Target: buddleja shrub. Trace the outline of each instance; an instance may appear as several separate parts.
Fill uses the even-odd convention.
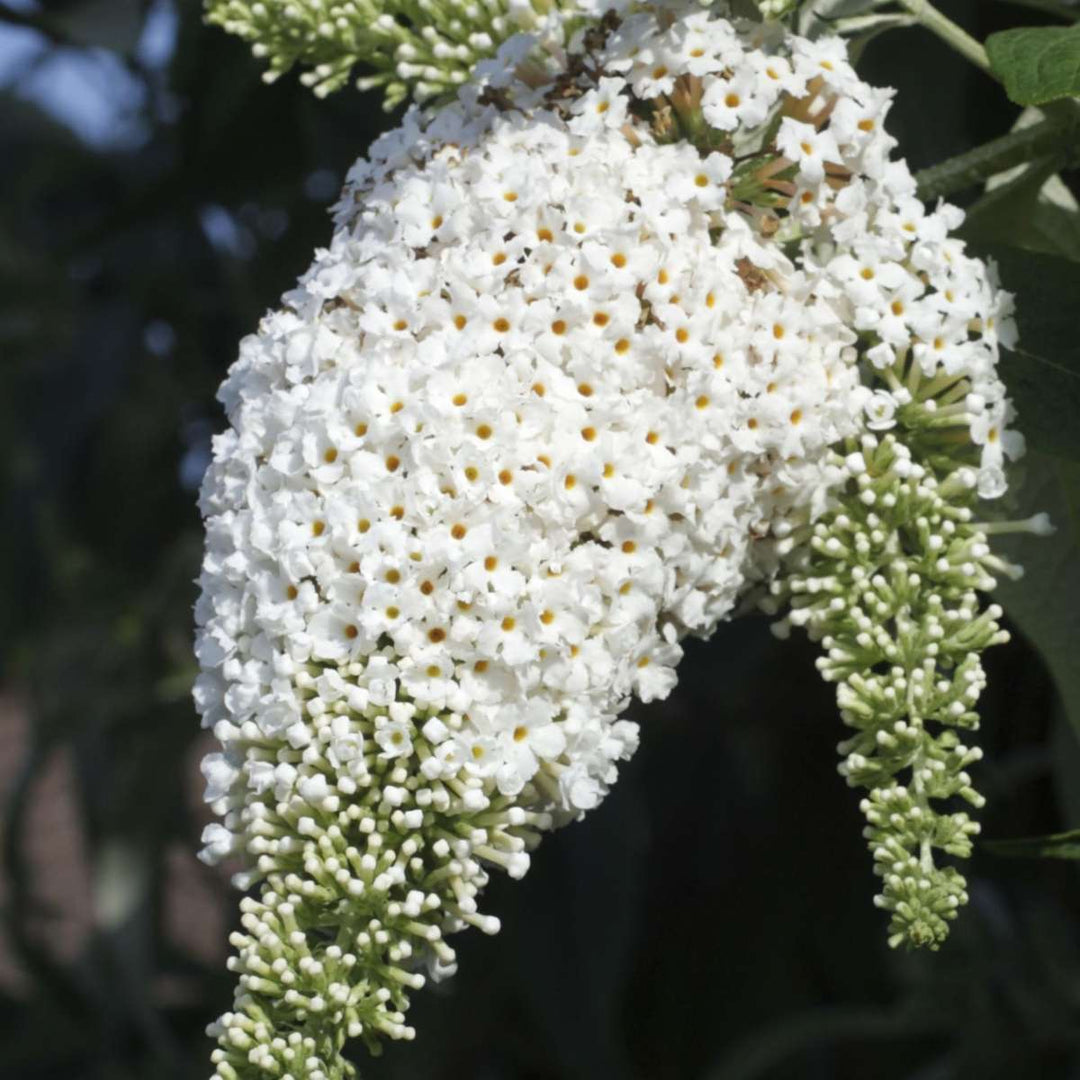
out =
[[[682,641],[757,603],[821,643],[820,673],[834,684],[844,725],[841,774],[863,793],[866,834],[893,945],[938,947],[968,896],[955,860],[970,853],[982,799],[974,786],[982,650],[1008,637],[980,597],[1009,566],[991,552],[980,503],[1006,491],[1005,464],[1023,449],[995,362],[1014,334],[1010,296],[951,233],[963,216],[945,203],[928,212],[884,125],[893,91],[868,86],[853,72],[843,43],[667,2],[606,11],[339,4],[212,4],[211,18],[256,40],[277,73],[295,60],[315,62],[312,80],[327,90],[377,55],[392,99],[413,83],[422,97],[462,82],[455,99],[413,112],[353,167],[335,212],[335,234],[297,286],[243,345],[220,393],[232,426],[217,438],[201,501],[208,532],[198,616],[199,708],[223,746],[204,761],[208,800],[224,820],[205,833],[207,860],[241,859],[243,930],[235,935],[236,1004],[213,1027],[217,1076],[334,1079],[355,1074],[341,1053],[346,1040],[409,1039],[408,993],[455,970],[449,935],[470,925],[494,934],[500,922],[479,908],[492,869],[520,878],[543,834],[597,808],[638,741],[638,726],[620,717],[631,698],[660,699],[674,688]]]

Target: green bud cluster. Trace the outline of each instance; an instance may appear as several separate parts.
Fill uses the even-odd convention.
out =
[[[450,93],[465,82],[478,61],[492,56],[500,44],[515,33],[533,29],[548,12],[574,6],[566,0],[479,0],[470,3],[463,0],[206,0],[206,20],[251,43],[254,55],[268,62],[265,80],[273,81],[296,65],[307,68],[300,79],[322,97],[345,86],[357,65],[369,71],[356,82],[360,89],[384,88],[386,109],[391,109],[411,94],[420,101]]]
[[[430,731],[421,716],[409,721],[400,756],[381,755],[373,739],[381,709],[364,716],[342,706],[333,712],[314,713],[315,740],[302,749],[248,732],[232,746],[249,761],[304,765],[329,781],[276,799],[273,789],[260,796],[248,788],[225,819],[241,833],[248,869],[237,877],[244,888],[257,883],[257,896],[242,900],[242,927],[230,940],[236,951],[228,966],[239,976],[233,1007],[208,1029],[219,1042],[212,1059],[220,1080],[251,1080],[274,1077],[296,1080],[342,1080],[357,1073],[341,1053],[347,1038],[361,1038],[373,1054],[379,1051],[381,1038],[412,1039],[415,1031],[404,1023],[410,992],[425,985],[419,966],[438,976],[452,974],[457,961],[444,936],[472,924],[488,934],[499,931],[499,919],[479,913],[476,902],[492,866],[520,878],[529,867],[528,852],[552,824],[549,814],[526,808],[542,801],[533,784],[512,801],[463,771],[453,779],[429,779],[423,766],[438,751],[419,728]],[[335,767],[333,745],[345,725],[351,738],[362,737],[366,753],[351,763],[351,782]],[[460,726],[461,718],[451,714],[433,722],[442,732]]]
[[[762,18],[779,20],[794,13],[799,7],[802,0],[757,0],[757,6]]]
[[[936,464],[920,464],[907,442],[917,443],[933,410],[916,400],[900,411],[898,429],[881,435],[867,434],[836,457],[847,478],[831,511],[800,536],[784,541],[791,554],[791,572],[772,586],[772,610],[786,602],[789,611],[778,629],[801,625],[825,650],[817,665],[826,681],[834,683],[842,721],[854,733],[838,746],[843,759],[838,769],[850,785],[868,791],[860,806],[867,823],[864,831],[882,887],[875,903],[891,913],[889,944],[939,948],[967,895],[965,879],[953,865],[942,864],[941,856],[967,857],[979,828],[962,805],[978,809],[985,803],[966,770],[983,755],[964,740],[980,724],[975,705],[985,684],[980,651],[1009,639],[998,623],[1002,610],[995,604],[980,611],[979,594],[995,588],[994,572],[1013,569],[991,554],[986,533],[974,520],[976,471],[963,462],[964,448],[956,441],[953,455],[920,452]]]

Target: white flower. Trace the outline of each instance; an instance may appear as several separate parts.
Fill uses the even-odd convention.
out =
[[[234,852],[237,839],[234,833],[218,823],[210,823],[203,830],[201,839],[204,846],[199,857],[208,864],[213,865],[226,858]]]
[[[779,91],[779,86],[767,77],[763,79],[759,70],[745,64],[730,78],[710,79],[702,101],[703,115],[710,125],[720,131],[730,131],[742,125],[754,126],[763,122]]]
[[[712,153],[703,159],[687,160],[687,167],[678,171],[672,178],[669,190],[675,198],[688,203],[693,200],[703,209],[708,211],[721,209],[729,196],[725,185],[731,174],[732,168],[731,160],[726,154]]]
[[[202,681],[199,701],[206,715],[302,735],[351,777],[361,766],[365,732],[342,728],[317,736],[320,717],[354,694],[382,761],[407,760],[417,747],[411,721],[378,718],[404,694],[425,717],[460,708],[463,722],[433,753],[443,765],[518,794],[549,766],[575,764],[567,717],[590,734],[584,789],[601,796],[627,743],[606,738],[631,691],[649,700],[670,692],[679,653],[659,639],[666,613],[702,634],[733,609],[755,552],[737,537],[769,532],[771,518],[806,512],[791,491],[821,492],[819,460],[833,441],[853,432],[862,399],[857,370],[841,356],[852,334],[831,301],[815,299],[805,271],[757,240],[728,202],[733,160],[719,150],[703,157],[687,144],[656,145],[647,125],[627,111],[630,90],[655,95],[703,50],[713,57],[706,82],[761,83],[761,54],[743,49],[728,23],[696,16],[688,28],[699,45],[686,48],[678,30],[657,36],[653,19],[624,23],[630,78],[607,77],[569,104],[569,120],[549,111],[530,120],[463,102],[380,142],[339,205],[338,232],[299,287],[246,344],[221,393],[238,437],[220,442],[203,501],[212,514],[199,651],[207,672],[224,672],[225,682]],[[279,721],[283,688],[317,664],[316,698]],[[739,271],[743,259],[768,268],[786,287],[756,294]],[[795,75],[779,56],[761,94],[771,103]],[[215,767],[215,796],[243,785],[245,777]],[[770,461],[784,461],[784,496],[766,482]],[[492,728],[483,718],[488,707],[500,716],[545,717]],[[294,675],[270,676],[287,659]],[[244,666],[258,642],[259,664]],[[627,66],[608,54],[609,71]]]
[[[410,728],[406,724],[399,721],[392,721],[377,728],[374,737],[376,742],[382,750],[380,757],[388,759],[407,757],[412,753],[413,747]]]
[[[519,712],[509,717],[500,734],[502,764],[495,770],[499,790],[506,795],[516,795],[536,773],[541,760],[556,761],[566,748],[566,737],[560,725],[552,722],[549,710],[539,703],[532,703]]]
[[[785,116],[781,121],[776,141],[781,152],[799,166],[799,177],[809,185],[816,185],[824,179],[826,163],[838,163],[843,160],[834,135],[826,129],[822,131],[809,124]]]
[[[564,770],[559,778],[559,790],[562,796],[564,808],[571,811],[580,812],[592,810],[598,805],[602,795],[602,790],[597,780],[588,775],[586,767],[580,764],[575,764]]]
[[[269,875],[262,896],[274,919],[254,920],[244,992],[269,981],[261,951],[285,905],[364,895],[377,930],[356,946],[368,967],[412,986],[414,948],[437,974],[453,968],[443,935],[468,925],[497,929],[476,905],[492,865],[519,876],[540,833],[597,806],[638,744],[637,725],[619,718],[634,695],[649,702],[672,691],[685,635],[708,635],[754,586],[776,575],[778,553],[828,508],[836,487],[852,480],[835,449],[921,409],[929,426],[953,429],[982,459],[970,480],[986,498],[1004,491],[1003,461],[1021,450],[996,364],[999,341],[1011,341],[1010,299],[949,234],[960,218],[948,205],[925,211],[882,123],[889,97],[857,80],[838,41],[785,38],[677,6],[633,11],[589,58],[588,78],[527,87],[496,60],[481,75],[502,89],[495,106],[473,86],[435,116],[412,111],[350,171],[330,243],[297,286],[244,343],[220,393],[232,430],[217,439],[200,501],[208,527],[197,616],[198,708],[224,746],[204,761],[208,799],[225,820],[204,836],[206,859],[244,855],[246,885]],[[698,147],[649,122],[652,107],[715,128]],[[366,1000],[388,1034],[409,1037],[390,997]],[[754,199],[764,195],[799,245],[776,242]],[[503,47],[502,61],[534,63],[525,40]],[[780,117],[775,146],[759,147],[768,118]],[[237,1020],[222,1045],[245,1046],[246,1028]]]
[[[873,431],[882,431],[890,429],[895,426],[895,414],[897,406],[897,402],[893,394],[885,390],[875,390],[863,407],[867,417],[867,427]]]
[[[574,116],[568,126],[570,131],[579,136],[588,136],[605,128],[619,129],[625,123],[629,99],[623,92],[627,87],[624,79],[605,77],[600,79],[595,89],[589,90],[574,102],[572,109]]]
[[[236,766],[229,762],[223,753],[212,753],[203,758],[201,765],[201,770],[207,783],[205,794],[206,801],[212,803],[224,798],[241,774]]]

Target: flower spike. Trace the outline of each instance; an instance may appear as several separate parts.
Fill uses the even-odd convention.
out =
[[[939,866],[937,853],[966,858],[980,827],[964,812],[938,808],[956,796],[977,810],[984,804],[966,769],[983,756],[958,734],[978,730],[977,702],[986,680],[978,655],[987,647],[1009,640],[997,622],[1002,610],[994,604],[979,613],[978,593],[994,588],[986,536],[971,524],[975,473],[963,464],[941,479],[914,460],[908,447],[891,431],[882,438],[867,434],[845,462],[850,478],[834,509],[814,526],[808,546],[801,550],[790,573],[773,584],[773,595],[786,597],[791,606],[787,621],[804,627],[826,649],[817,666],[826,680],[835,683],[842,721],[855,732],[838,747],[844,757],[839,770],[851,786],[868,789],[860,807],[868,822],[865,833],[883,888],[875,902],[892,914],[889,944],[938,948],[967,896],[964,877],[952,866]]]
[[[966,895],[963,877],[943,857],[965,857],[978,828],[959,804],[982,805],[969,777],[983,649],[1005,639],[994,605],[979,612],[978,594],[1014,568],[992,554],[974,507],[1006,490],[1006,461],[1023,450],[996,366],[999,343],[1012,341],[1011,298],[951,234],[963,216],[947,204],[927,211],[883,126],[892,95],[859,80],[839,39],[806,40],[771,24],[733,23],[695,6],[665,3],[602,17],[547,74],[513,42],[441,111],[413,109],[352,168],[336,212],[334,236],[296,287],[245,342],[220,392],[231,427],[216,439],[200,502],[208,527],[197,618],[198,706],[222,747],[204,761],[208,801],[222,819],[204,834],[206,861],[236,858],[246,898],[232,966],[239,978],[234,1005],[212,1028],[221,1080],[339,1080],[352,1075],[346,1041],[409,1038],[408,994],[455,966],[447,936],[469,926],[495,933],[499,921],[478,909],[491,870],[521,877],[542,834],[595,809],[638,744],[638,726],[621,717],[630,699],[659,700],[672,690],[685,636],[705,636],[756,595],[822,642],[821,674],[835,684],[847,738],[840,772],[859,789],[893,943],[938,948]]]
[[[484,0],[475,4],[457,0],[206,0],[206,20],[249,42],[255,56],[269,63],[264,79],[272,82],[298,64],[305,69],[300,79],[321,97],[344,87],[358,66],[364,72],[356,81],[360,89],[382,87],[388,111],[410,95],[420,102],[453,93],[466,82],[477,63],[494,55],[498,46],[514,34],[538,30],[549,14],[561,15],[564,5],[572,13],[575,5],[559,0]]]

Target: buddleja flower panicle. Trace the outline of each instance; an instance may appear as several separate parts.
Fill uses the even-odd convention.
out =
[[[280,802],[250,798],[225,816],[231,837],[212,831],[210,840],[243,849],[253,861],[239,884],[260,886],[259,896],[241,901],[242,929],[230,938],[236,953],[228,965],[239,976],[235,1006],[210,1029],[220,1043],[213,1057],[218,1075],[228,1080],[248,1075],[252,1067],[268,1075],[302,1075],[312,1080],[336,1080],[356,1073],[340,1053],[347,1038],[359,1038],[376,1054],[383,1038],[411,1040],[416,1032],[404,1022],[411,992],[425,985],[418,963],[438,978],[454,973],[457,958],[444,936],[468,925],[495,934],[500,920],[478,910],[477,899],[488,881],[487,867],[496,867],[518,879],[529,869],[529,851],[553,822],[534,783],[513,799],[486,790],[477,776],[430,769],[440,744],[464,723],[460,716],[417,715],[406,700],[359,715],[343,705],[324,710],[327,673],[314,667],[296,681],[308,691],[311,742],[289,754],[254,730],[234,741],[248,761],[301,766],[305,774],[296,793],[284,793]],[[388,723],[396,725],[388,741],[411,747],[408,756],[390,758],[351,750],[373,745]],[[341,774],[342,759],[354,764],[346,777]]]
[[[516,34],[537,29],[551,12],[558,14],[567,6],[571,17],[575,7],[560,0],[484,0],[472,4],[463,0],[206,0],[206,20],[250,42],[255,56],[268,62],[267,81],[273,81],[296,66],[305,68],[300,79],[322,97],[345,87],[358,66],[363,73],[356,79],[359,89],[383,88],[386,108],[391,109],[411,94],[420,102],[451,93],[466,82],[478,63],[493,56],[499,44]]]
[[[240,858],[239,886],[252,889],[233,965],[240,978],[234,1007],[215,1027],[219,1077],[337,1080],[352,1073],[341,1051],[347,1039],[409,1038],[408,993],[454,967],[446,936],[469,925],[494,933],[499,923],[477,909],[490,871],[521,876],[539,836],[596,808],[637,746],[638,726],[621,718],[630,699],[657,700],[671,692],[686,635],[706,636],[763,584],[820,640],[851,736],[843,767],[850,783],[869,790],[864,812],[895,939],[935,946],[964,895],[962,878],[934,854],[964,855],[974,824],[936,805],[955,796],[978,802],[965,769],[976,759],[957,734],[972,725],[982,672],[970,654],[999,638],[994,616],[976,613],[996,565],[970,507],[1004,490],[1004,457],[1019,451],[995,356],[1011,332],[1008,296],[950,233],[962,216],[948,205],[927,212],[883,125],[891,96],[860,81],[839,40],[812,41],[676,3],[605,18],[553,79],[518,77],[536,41],[509,41],[442,112],[412,110],[350,170],[330,245],[242,349],[221,390],[231,428],[217,438],[200,500],[208,531],[197,616],[198,706],[222,747],[204,760],[208,801],[224,820],[206,829],[204,859]]]
[[[966,769],[983,757],[980,749],[967,746],[958,732],[978,729],[977,701],[986,681],[979,657],[984,649],[1009,639],[998,623],[1002,609],[992,604],[980,613],[979,595],[997,584],[986,564],[992,558],[985,534],[972,524],[976,473],[967,465],[956,466],[942,481],[914,459],[902,436],[890,432],[881,438],[868,434],[844,462],[850,476],[847,491],[838,493],[836,510],[814,526],[811,540],[789,578],[772,586],[774,594],[791,598],[790,622],[804,626],[826,651],[817,664],[825,680],[836,683],[842,721],[856,732],[837,747],[844,758],[838,769],[850,785],[870,790],[860,806],[869,824],[865,832],[883,888],[875,902],[892,913],[889,943],[939,947],[959,907],[968,902],[964,877],[952,866],[939,867],[934,852],[965,858],[980,827],[964,812],[947,809],[957,797],[977,810],[985,804]]]

